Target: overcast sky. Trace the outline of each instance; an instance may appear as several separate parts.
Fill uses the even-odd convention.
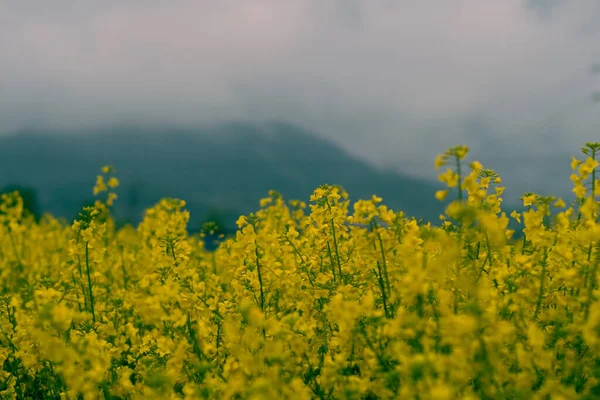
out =
[[[592,64],[600,61],[600,0],[271,0],[1,0],[0,5],[0,132],[10,132],[24,127],[64,125],[73,126],[128,121],[192,124],[235,119],[253,120],[280,119],[298,123],[343,145],[347,150],[383,166],[394,167],[414,176],[434,177],[433,157],[450,145],[470,144],[475,158],[498,170],[515,190],[548,188],[556,176],[562,181],[553,187],[569,192],[569,158],[585,141],[600,140],[600,104],[594,105],[590,93],[600,88],[600,74],[591,74]]]

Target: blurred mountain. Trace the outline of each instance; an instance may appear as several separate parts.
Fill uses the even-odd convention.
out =
[[[436,185],[393,172],[382,171],[349,155],[338,147],[297,126],[279,122],[261,124],[233,123],[198,129],[185,129],[173,127],[146,127],[127,125],[70,132],[47,130],[31,130],[0,138],[0,186],[19,185],[36,189],[40,210],[72,220],[83,205],[93,201],[92,189],[101,166],[108,164],[115,166],[121,184],[118,190],[119,198],[115,205],[115,214],[121,222],[139,222],[145,209],[164,197],[176,197],[186,200],[191,216],[190,231],[196,231],[204,220],[217,218],[229,228],[233,228],[238,215],[258,210],[258,202],[272,188],[283,194],[286,199],[299,199],[307,202],[314,189],[325,183],[343,185],[353,200],[369,198],[374,194],[384,198],[384,205],[435,222],[444,208],[434,197]]]

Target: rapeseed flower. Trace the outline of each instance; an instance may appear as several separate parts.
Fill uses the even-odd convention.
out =
[[[0,196],[0,358],[1,396],[9,398],[315,398],[439,398],[596,398],[600,379],[595,355],[600,349],[599,258],[598,183],[594,178],[599,148],[592,143],[585,146],[586,161],[572,160],[573,180],[579,200],[567,209],[564,200],[528,193],[522,197],[525,211],[508,214],[522,226],[521,239],[515,240],[502,204],[501,177],[476,161],[464,165],[469,147],[454,147],[435,158],[435,168],[449,167],[438,176],[448,186],[433,195],[444,202],[454,186],[459,192],[449,203],[440,228],[388,208],[377,195],[350,204],[348,193],[339,186],[323,185],[315,190],[308,205],[298,200],[286,201],[275,191],[260,201],[256,212],[237,219],[238,231],[211,253],[204,248],[202,238],[186,231],[190,216],[182,199],[163,199],[147,210],[140,225],[117,230],[110,210],[119,184],[113,168],[103,167],[93,193],[106,193],[69,225],[48,216],[39,221],[26,217],[19,193]]]

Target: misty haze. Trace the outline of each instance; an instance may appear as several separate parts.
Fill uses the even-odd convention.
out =
[[[10,0],[0,3],[0,132],[9,137],[22,131],[47,136],[64,133],[77,137],[108,128],[128,136],[126,125],[161,126],[166,134],[181,128],[211,134],[205,127],[244,122],[256,125],[278,120],[318,135],[364,164],[435,184],[434,156],[457,143],[470,145],[472,157],[498,172],[506,185],[506,203],[516,204],[525,190],[570,197],[569,162],[584,142],[595,139],[599,112],[591,98],[600,82],[593,67],[600,59],[597,44],[600,8],[596,1],[509,0],[500,2],[382,1],[283,2],[265,1],[141,1],[86,3],[58,0],[51,7],[43,3]],[[61,206],[60,198],[76,196],[56,187],[52,206],[46,193],[42,202],[55,212]],[[2,184],[30,184],[41,177],[25,176],[22,183],[0,170]],[[186,199],[206,203],[208,198]],[[123,175],[135,172],[119,169]]]

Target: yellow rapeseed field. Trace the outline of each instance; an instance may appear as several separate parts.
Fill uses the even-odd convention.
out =
[[[25,212],[18,193],[3,195],[0,202],[0,356],[1,360],[0,395],[2,399],[548,399],[600,398],[600,306],[599,299],[600,227],[598,216],[600,182],[596,177],[600,143],[586,143],[583,160],[572,158],[575,201],[570,206],[560,199],[527,193],[522,197],[525,213],[502,209],[501,177],[477,162],[467,162],[467,146],[454,147],[437,157],[435,166],[447,188],[434,194],[448,205],[440,228],[384,207],[379,197],[357,201],[351,210],[347,192],[338,186],[317,187],[308,205],[300,201],[287,201],[272,191],[256,213],[239,218],[236,236],[224,240],[214,253],[203,249],[203,238],[185,232],[189,216],[183,200],[164,199],[148,210],[139,226],[117,230],[110,214],[118,181],[112,168],[104,167],[95,184],[96,205],[84,208],[72,226],[47,215],[37,222]],[[520,223],[524,235],[517,240],[507,226],[511,217]]]

